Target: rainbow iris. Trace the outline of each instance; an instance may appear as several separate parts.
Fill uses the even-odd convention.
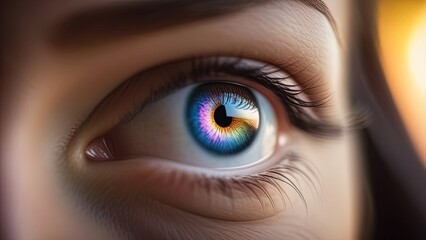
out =
[[[227,83],[207,83],[196,87],[191,94],[187,106],[187,119],[190,132],[197,142],[202,146],[213,153],[225,155],[238,153],[245,149],[253,142],[259,127],[260,118],[256,99],[252,92],[247,88],[239,85]]]

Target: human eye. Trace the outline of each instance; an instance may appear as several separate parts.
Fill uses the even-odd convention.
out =
[[[315,191],[316,187],[314,170],[306,163],[299,164],[300,160],[293,150],[295,132],[302,131],[312,135],[333,134],[332,129],[339,129],[322,116],[319,106],[326,104],[327,94],[313,100],[296,79],[297,75],[290,75],[282,69],[267,63],[239,57],[200,57],[164,64],[136,74],[105,98],[86,127],[92,128],[94,124],[100,124],[99,133],[85,148],[85,158],[88,164],[134,164],[134,177],[141,180],[132,183],[134,190],[161,202],[201,216],[231,221],[257,220],[273,216],[294,204],[306,205],[303,193],[299,189],[298,182],[303,181]],[[304,81],[305,86],[314,86],[315,78]]]
[[[275,110],[263,94],[256,90],[261,84],[248,80],[249,76],[255,77],[261,73],[259,68],[262,68],[258,62],[251,61],[250,69],[246,66],[249,61],[233,58],[209,58],[175,62],[143,73],[135,77],[132,84],[133,91],[147,87],[152,78],[159,83],[149,89],[149,95],[144,98],[135,101],[136,105],[126,115],[125,119],[121,120],[119,126],[96,141],[94,146],[89,146],[87,152],[90,159],[120,159],[144,155],[185,162],[190,165],[214,168],[242,168],[246,165],[255,164],[269,155],[274,149],[277,135]],[[160,76],[160,72],[168,72],[167,76]],[[110,153],[110,155],[100,154],[101,153]],[[145,81],[140,84],[136,81]],[[97,144],[106,142],[100,146]],[[221,157],[221,161],[216,160]]]

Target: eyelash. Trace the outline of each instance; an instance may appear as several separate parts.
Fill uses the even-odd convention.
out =
[[[149,103],[159,100],[174,91],[189,84],[200,82],[200,79],[211,78],[217,77],[217,74],[224,74],[229,77],[237,77],[245,79],[261,85],[277,96],[281,104],[288,114],[289,119],[294,126],[308,133],[318,136],[335,136],[339,134],[343,131],[343,127],[338,124],[320,118],[316,118],[307,113],[306,109],[317,109],[327,107],[331,95],[322,93],[324,97],[314,100],[304,100],[297,96],[303,94],[308,90],[312,90],[319,87],[315,85],[317,79],[316,75],[303,83],[309,86],[304,89],[294,89],[299,87],[298,84],[286,84],[285,79],[294,78],[305,69],[300,70],[298,73],[284,77],[272,77],[269,75],[282,71],[271,65],[265,64],[260,67],[239,66],[238,64],[244,59],[240,58],[231,58],[231,60],[223,61],[223,57],[212,57],[210,58],[195,58],[191,59],[191,66],[189,71],[185,72],[180,72],[174,76],[161,87],[151,91],[149,98],[142,102],[136,104],[131,111],[124,115],[119,124],[123,124],[131,120]],[[140,76],[136,75],[129,82],[140,80]],[[295,64],[296,60],[288,66]],[[308,96],[316,94],[311,92]],[[272,69],[272,71],[267,70]]]
[[[258,200],[262,207],[265,205],[262,196],[266,197],[276,213],[275,204],[268,189],[261,184],[264,183],[277,190],[280,194],[281,199],[284,204],[286,204],[286,197],[291,206],[292,204],[291,199],[288,195],[288,192],[279,184],[282,183],[290,187],[290,189],[295,191],[305,207],[306,212],[308,212],[308,206],[305,198],[302,192],[296,184],[300,185],[301,182],[297,180],[302,180],[315,192],[315,196],[319,198],[320,190],[318,187],[319,181],[319,175],[317,169],[312,165],[305,161],[298,155],[294,153],[287,153],[282,159],[279,164],[260,173],[225,178],[217,177],[204,177],[204,179],[198,182],[202,187],[208,191],[215,189],[219,190],[222,194],[232,198],[232,192],[238,189],[242,190],[247,189],[249,194],[251,193]]]

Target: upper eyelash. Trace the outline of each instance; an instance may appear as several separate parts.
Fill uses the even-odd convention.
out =
[[[208,74],[221,73],[225,73],[233,76],[242,77],[260,84],[265,87],[277,96],[280,100],[283,106],[288,112],[289,118],[293,125],[305,131],[316,135],[325,136],[332,136],[337,135],[342,132],[343,127],[336,123],[321,119],[317,119],[306,113],[305,108],[318,108],[327,106],[329,102],[330,98],[329,94],[320,99],[309,101],[301,99],[298,95],[312,89],[316,88],[316,75],[303,83],[309,84],[307,88],[294,89],[300,85],[288,84],[283,80],[294,77],[299,73],[283,77],[270,77],[270,75],[282,70],[265,63],[262,67],[243,67],[237,64],[244,60],[241,58],[231,58],[227,61],[218,61],[224,57],[214,57],[212,58],[196,58],[192,59],[191,70],[189,76],[194,82],[202,76]],[[181,73],[176,81],[183,81]],[[288,65],[293,65],[296,61]]]
[[[283,77],[272,77],[269,75],[283,70],[269,64],[253,67],[239,65],[240,62],[244,61],[244,58],[234,57],[227,58],[216,56],[214,57],[195,57],[191,59],[191,65],[189,70],[182,71],[169,78],[172,78],[159,88],[152,89],[148,98],[141,102],[135,103],[132,110],[123,116],[118,125],[124,124],[132,120],[149,103],[154,102],[160,99],[174,91],[191,83],[197,83],[209,77],[211,78],[218,77],[217,74],[237,77],[252,81],[263,86],[277,96],[288,115],[291,123],[298,128],[306,132],[319,136],[335,136],[341,133],[345,129],[341,125],[322,118],[315,118],[306,112],[308,108],[322,108],[326,107],[330,99],[330,95],[326,95],[320,99],[312,100],[304,100],[297,95],[307,92],[305,91],[317,88],[317,75],[300,84],[289,84],[285,82],[286,79],[294,77],[306,69],[302,69],[297,73]],[[136,75],[127,82],[124,86],[131,86],[134,82],[139,81],[145,72]],[[355,125],[363,121],[358,118],[354,120]],[[308,86],[304,88],[300,87],[301,84],[307,84]],[[288,64],[288,67],[298,62],[297,60],[292,63]],[[119,91],[122,93],[126,91]]]

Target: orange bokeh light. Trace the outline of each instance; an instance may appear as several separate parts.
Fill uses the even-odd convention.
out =
[[[426,58],[426,1],[410,0],[405,1],[391,0],[382,1],[379,4],[378,21],[380,52],[383,67],[391,93],[394,99],[403,121],[418,153],[422,159],[426,168]]]

